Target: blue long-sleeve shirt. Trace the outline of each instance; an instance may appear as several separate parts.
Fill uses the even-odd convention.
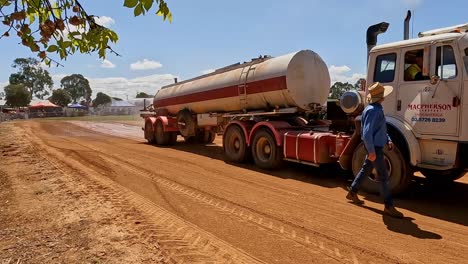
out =
[[[387,127],[382,105],[379,103],[374,103],[368,105],[365,109],[362,115],[361,140],[362,139],[369,154],[370,153],[375,153],[375,146],[382,147],[386,144],[391,140],[387,133]]]

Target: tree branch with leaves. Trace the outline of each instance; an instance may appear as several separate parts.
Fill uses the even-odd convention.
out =
[[[96,23],[96,16],[89,13],[81,3],[77,0],[0,0],[0,19],[6,31],[0,31],[0,39],[15,35],[20,39],[20,43],[27,47],[49,66],[52,62],[60,66],[58,59],[53,59],[57,54],[61,61],[76,52],[85,53],[92,53],[97,52],[100,58],[105,58],[108,52],[119,55],[111,46],[118,41],[118,35],[112,30]],[[143,15],[151,10],[156,3],[158,7],[156,14],[172,22],[172,15],[165,0],[124,0],[124,6],[133,9],[135,16]]]

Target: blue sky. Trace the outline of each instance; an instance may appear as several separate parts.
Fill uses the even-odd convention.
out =
[[[403,31],[403,20],[407,9],[414,10],[411,35],[416,38],[418,32],[468,22],[468,2],[460,0],[455,1],[403,0],[330,0],[326,1],[310,0],[238,0],[234,1],[206,0],[166,0],[173,14],[173,23],[163,22],[161,18],[151,14],[134,18],[132,10],[123,7],[123,0],[83,0],[82,3],[89,13],[101,16],[100,21],[114,30],[119,34],[119,42],[113,47],[122,57],[109,54],[106,61],[99,60],[97,54],[87,55],[76,54],[63,62],[64,67],[53,67],[48,70],[54,78],[54,88],[60,88],[60,79],[66,75],[80,73],[90,80],[93,96],[99,91],[123,98],[133,98],[138,90],[152,94],[162,85],[172,81],[176,76],[181,80],[193,77],[210,70],[241,61],[246,61],[259,55],[269,55],[276,56],[303,49],[310,49],[320,54],[329,67],[333,81],[345,81],[354,82],[357,78],[365,76],[366,64],[366,54],[365,33],[369,25],[384,21],[391,23],[388,32],[379,37],[379,43],[387,43],[402,39]],[[18,43],[18,38],[0,39],[0,90],[7,84],[9,75],[15,71],[10,65],[16,57],[35,56]]]

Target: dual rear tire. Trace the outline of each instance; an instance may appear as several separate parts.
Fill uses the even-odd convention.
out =
[[[266,129],[259,129],[254,135],[251,148],[247,146],[247,142],[244,134],[241,128],[237,125],[233,125],[228,128],[223,139],[223,145],[225,154],[229,161],[241,163],[248,161],[252,156],[255,163],[259,168],[266,169],[273,169],[280,168],[283,164],[283,156],[282,147],[278,146],[274,137],[270,131]]]
[[[158,121],[157,122],[151,137],[150,133],[148,133],[147,139],[149,143],[155,143],[162,146],[167,145],[174,145],[177,141],[177,137],[178,133],[176,132],[165,132],[164,129],[162,122]],[[145,133],[147,133],[148,129],[145,125]],[[151,139],[151,142],[148,138],[149,136]],[[147,125],[148,123],[151,125],[148,121]]]

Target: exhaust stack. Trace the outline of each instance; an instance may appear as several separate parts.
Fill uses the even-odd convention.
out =
[[[411,19],[412,14],[410,10],[408,10],[407,13],[407,15],[404,21],[404,40],[408,40],[409,38],[409,23]]]
[[[385,22],[381,22],[381,23],[376,24],[369,27],[367,31],[366,37],[367,47],[367,57],[369,57],[370,50],[377,44],[377,36],[382,33],[386,32],[389,26],[389,23]]]

